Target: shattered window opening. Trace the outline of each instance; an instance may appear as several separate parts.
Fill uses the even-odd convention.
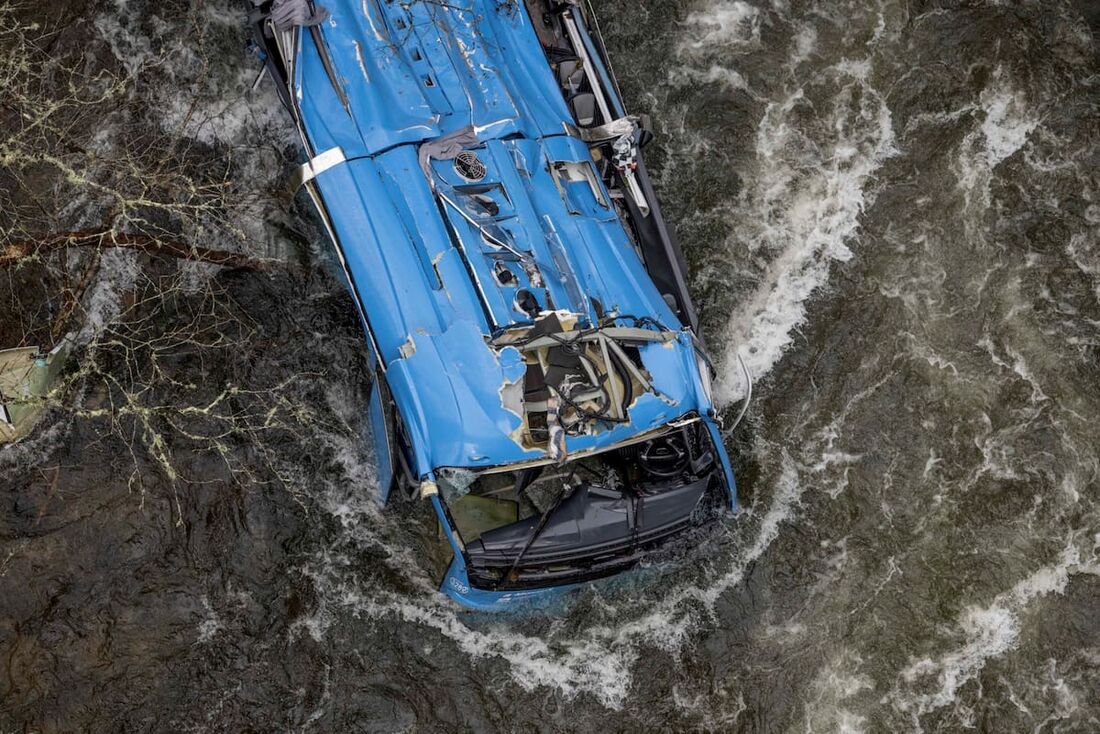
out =
[[[472,577],[487,588],[522,587],[558,574],[583,572],[585,567],[628,557],[633,551],[683,525],[706,494],[723,486],[719,464],[709,435],[701,422],[695,420],[668,425],[645,441],[633,442],[572,459],[564,464],[513,465],[475,473],[463,468],[442,468],[436,471],[449,515],[468,554]]]
[[[530,328],[505,332],[496,339],[496,346],[510,345],[521,352],[525,366],[521,409],[516,411],[514,405],[504,406],[521,416],[523,423],[512,436],[525,448],[545,448],[557,461],[565,457],[565,437],[589,434],[629,422],[629,411],[639,397],[648,392],[662,397],[654,388],[639,351],[639,344],[674,339],[675,333],[641,328],[608,326],[580,328],[578,316],[564,312],[544,313]]]

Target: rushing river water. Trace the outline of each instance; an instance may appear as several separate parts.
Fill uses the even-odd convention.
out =
[[[556,614],[504,619],[463,613],[434,593],[434,530],[416,509],[378,510],[363,414],[367,368],[351,304],[324,264],[331,259],[306,207],[279,188],[296,154],[292,132],[267,83],[249,93],[256,62],[245,55],[237,7],[117,0],[79,4],[43,21],[83,29],[128,85],[121,113],[191,140],[206,166],[228,166],[243,201],[232,217],[234,236],[255,254],[290,263],[262,274],[152,262],[121,251],[106,255],[88,301],[78,379],[29,440],[0,450],[0,731],[461,731],[1100,732],[1100,20],[1089,0],[607,1],[597,9],[619,78],[633,110],[650,114],[659,137],[646,154],[691,266],[693,289],[722,378],[718,390],[731,418],[743,392],[735,357],[740,352],[757,380],[748,419],[727,439],[741,484],[742,512],[698,535],[672,559],[589,590]],[[108,117],[93,137],[107,154],[118,145]],[[77,203],[68,226],[85,226]]]

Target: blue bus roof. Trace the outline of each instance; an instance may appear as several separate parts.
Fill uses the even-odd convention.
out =
[[[609,312],[652,319],[680,333],[675,340],[639,346],[641,361],[655,390],[636,397],[626,422],[567,439],[569,453],[609,445],[664,424],[684,414],[710,408],[699,381],[692,341],[650,279],[601,181],[587,144],[570,133],[574,122],[523,6],[498,0],[463,0],[459,3],[324,0],[331,15],[321,26],[323,41],[344,98],[335,89],[311,33],[301,33],[291,81],[311,155],[341,148],[344,161],[319,173],[315,179],[382,362],[393,398],[403,417],[421,473],[442,466],[478,467],[538,459],[545,453],[514,438],[523,418],[507,398],[508,388],[523,380],[525,365],[518,349],[490,345],[491,339],[534,322],[521,300],[533,298],[541,312],[568,312],[590,325]],[[426,172],[418,155],[422,143],[470,131],[464,146],[476,155],[474,176],[451,160],[429,159]]]

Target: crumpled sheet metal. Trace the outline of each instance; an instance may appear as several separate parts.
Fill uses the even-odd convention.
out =
[[[376,342],[391,391],[407,426],[420,475],[442,466],[483,467],[543,457],[514,437],[523,419],[504,399],[503,387],[522,379],[525,368],[517,349],[494,349],[488,343],[496,331],[528,320],[516,307],[517,285],[533,291],[541,308],[567,309],[595,321],[594,299],[607,311],[653,317],[675,330],[680,325],[653,284],[614,210],[600,204],[589,183],[575,181],[558,188],[549,169],[552,161],[592,162],[587,146],[565,130],[570,117],[525,12],[500,12],[493,0],[471,0],[468,11],[447,4],[325,0],[332,17],[320,27],[350,101],[350,117],[338,99],[307,34],[301,34],[296,96],[311,149],[319,152],[340,145],[347,160],[317,174],[315,179]],[[638,396],[629,411],[630,422],[566,440],[569,453],[612,444],[709,406],[702,396],[690,336],[684,331],[676,341],[640,347],[642,361],[659,393]],[[446,158],[474,140],[487,172],[483,183],[503,190],[494,224],[508,229],[516,247],[530,252],[541,276],[537,286],[519,266],[510,285],[497,281],[493,269],[501,254],[467,218],[440,203],[433,186],[459,203],[465,182]],[[432,32],[433,19],[454,32]]]
[[[360,0],[325,0],[331,17],[322,24],[325,42],[350,102],[350,117],[330,83],[311,35],[302,33],[294,83],[311,138],[317,151],[340,146],[349,158],[376,153],[400,144],[430,140],[471,125],[481,140],[518,134],[534,138],[563,132],[563,121],[571,119],[525,12],[499,12],[494,0],[465,0],[461,3],[412,2],[407,4]]]
[[[543,450],[524,448],[514,437],[522,419],[502,403],[501,386],[521,380],[526,369],[518,350],[508,347],[497,352],[486,345],[475,325],[461,320],[439,335],[414,335],[415,351],[412,356],[389,363],[387,382],[409,430],[419,469],[424,473],[438,467],[486,467],[545,457]],[[698,405],[694,379],[684,379],[688,344],[676,342],[677,348],[656,344],[642,347],[643,361],[655,380],[667,392],[662,398],[649,392],[638,397],[630,411],[631,421],[594,434],[567,437],[569,454],[616,443],[680,417]]]

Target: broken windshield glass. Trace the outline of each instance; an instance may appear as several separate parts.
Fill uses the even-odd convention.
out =
[[[631,499],[653,492],[669,482],[706,475],[714,468],[715,460],[709,437],[696,421],[664,432],[647,440],[617,447],[607,451],[577,457],[563,464],[543,464],[494,469],[478,473],[464,468],[442,468],[436,471],[441,494],[464,541],[470,543],[490,531],[508,524],[539,517],[551,509],[559,497],[567,497],[582,486],[602,497],[616,499]]]
[[[620,565],[632,563],[643,550],[697,521],[704,496],[721,497],[728,490],[707,427],[694,417],[645,440],[598,453],[579,456],[563,464],[549,463],[492,469],[475,475],[465,470],[443,469],[438,473],[449,520],[463,542],[471,580],[482,588],[524,588],[599,576]]]

